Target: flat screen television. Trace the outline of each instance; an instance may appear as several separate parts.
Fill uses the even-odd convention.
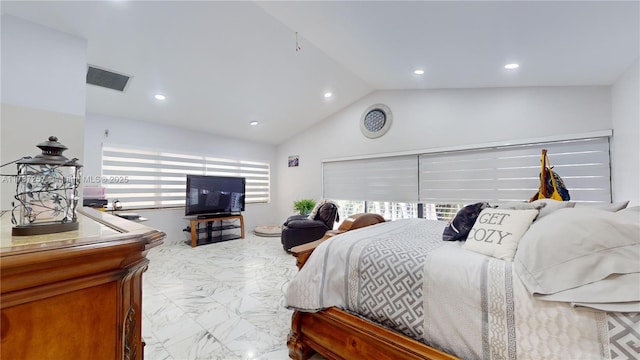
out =
[[[186,198],[185,215],[219,215],[237,213],[245,210],[245,178],[237,177],[214,176],[194,175],[187,175],[186,188]]]

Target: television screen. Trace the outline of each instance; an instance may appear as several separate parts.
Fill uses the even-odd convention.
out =
[[[187,175],[185,215],[220,214],[237,213],[245,210],[245,178],[235,177],[212,176],[196,175]]]

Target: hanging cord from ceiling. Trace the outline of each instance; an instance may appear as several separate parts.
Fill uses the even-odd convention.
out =
[[[295,32],[295,39],[296,37],[295,44],[295,51],[297,52],[301,51],[301,48],[299,44],[298,36],[298,32]]]

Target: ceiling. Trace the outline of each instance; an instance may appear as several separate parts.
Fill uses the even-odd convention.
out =
[[[258,142],[278,144],[376,90],[592,85],[610,85],[639,58],[640,50],[640,9],[638,1],[581,1],[559,2],[525,1],[373,1],[280,2],[162,1],[1,1],[2,12],[87,39],[88,64],[134,76],[125,93],[87,85],[87,112],[160,123]],[[503,65],[514,62],[521,64],[517,70],[505,70]],[[166,95],[164,102],[153,99],[158,92]],[[424,75],[414,75],[417,68],[425,70]],[[253,120],[260,122],[255,127],[248,124]],[[326,91],[334,95],[330,98],[323,97]]]

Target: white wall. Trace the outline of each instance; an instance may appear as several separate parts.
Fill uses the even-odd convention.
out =
[[[84,134],[86,54],[87,42],[82,39],[7,15],[1,15],[1,92],[2,106],[0,113],[0,165],[27,156],[33,156],[41,153],[36,145],[47,140],[48,136],[55,135],[69,149],[63,154],[69,158],[81,158],[84,147]],[[5,210],[11,209],[11,202],[15,193],[15,184],[11,178],[3,178],[0,194],[0,209]],[[10,165],[2,168],[2,174],[16,174],[16,165]]]
[[[623,201],[630,200],[629,206],[640,205],[640,83],[639,61],[632,65],[612,87],[612,120],[614,132],[612,143],[612,173],[613,195],[614,201]]]
[[[196,154],[205,154],[213,156],[270,162],[272,167],[271,180],[272,184],[277,182],[277,175],[274,170],[275,156],[275,146],[250,142],[182,129],[181,128],[128,119],[124,119],[89,113],[85,122],[84,176],[101,176],[101,144],[105,143],[145,148],[158,149]],[[150,219],[145,225],[158,229],[167,233],[167,241],[173,241],[186,239],[181,230],[188,225],[188,221],[184,218],[184,208],[171,210],[161,210],[135,211]],[[271,204],[246,204],[246,210],[243,214],[245,218],[245,231],[252,231],[255,226],[266,224],[278,224],[282,221],[276,216],[274,200],[278,198],[276,188],[272,185]],[[105,136],[105,130],[108,130],[108,137]]]
[[[3,14],[1,19],[2,73],[2,102],[27,107],[45,109],[56,112],[85,116],[86,91],[85,81],[87,62],[86,52],[87,44],[86,40],[12,16]]]
[[[333,158],[438,148],[450,146],[496,142],[611,129],[611,95],[609,86],[588,87],[549,87],[392,91],[377,91],[337,113],[321,123],[295,136],[278,147],[278,211],[282,219],[290,214],[293,201],[302,198],[319,198],[321,194],[321,161]],[[376,103],[382,103],[390,107],[393,114],[393,122],[388,133],[377,139],[366,139],[360,132],[359,124],[361,116],[367,107]],[[288,169],[286,162],[287,155],[300,155],[300,167]]]

